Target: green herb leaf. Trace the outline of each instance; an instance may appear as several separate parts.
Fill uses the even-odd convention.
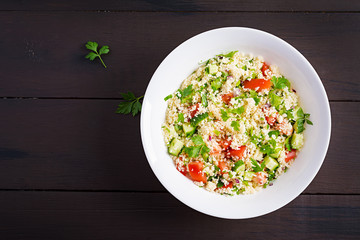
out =
[[[310,120],[306,119],[306,123],[310,125],[314,125],[313,124]]]
[[[234,171],[242,165],[245,163],[241,160],[240,160],[236,162],[235,163],[233,167],[232,166],[232,171]]]
[[[292,136],[290,136],[286,138],[285,142],[285,146],[288,151],[291,151],[290,137]]]
[[[189,147],[185,147],[184,150],[187,155],[192,158],[198,157],[201,149],[201,146],[193,146]]]
[[[275,77],[272,77],[271,81],[273,84],[274,89],[285,89],[283,88],[288,87],[290,90],[290,83],[286,78],[282,76],[277,78],[277,77],[273,76]]]
[[[215,129],[213,132],[214,132],[217,137],[218,135],[219,137],[220,133],[219,131]]]
[[[185,118],[184,120],[184,114],[180,112],[178,115],[178,120],[176,121],[184,123]]]
[[[95,52],[97,52],[98,44],[99,43],[95,42],[88,41],[86,44],[86,48]]]
[[[268,133],[269,137],[272,137],[272,135],[275,135],[275,137],[278,137],[280,133],[279,130],[273,130],[275,131],[271,131]]]
[[[211,87],[213,90],[214,91],[215,91],[221,88],[222,84],[222,80],[219,78],[217,78],[211,82]]]
[[[252,167],[254,172],[260,172],[264,170],[265,166],[264,160],[261,164],[260,166],[259,163],[255,160],[251,158]]]
[[[235,131],[239,131],[240,129],[240,127],[239,122],[235,121],[232,121],[231,126],[233,127]]]
[[[204,113],[200,114],[194,117],[190,120],[191,125],[195,127],[202,121],[206,119],[209,116],[208,113]]]
[[[297,117],[300,118],[304,118],[305,116],[305,115],[302,108],[299,108],[297,112]]]
[[[219,179],[217,184],[217,188],[222,188],[224,185],[224,183]]]
[[[236,108],[231,110],[232,113],[241,115],[244,111],[244,109],[245,111],[244,106],[240,106],[242,107]]]
[[[279,109],[279,107],[282,101],[281,97],[276,95],[272,90],[269,94],[270,101],[271,105],[272,105],[277,109]]]
[[[302,118],[298,118],[300,119],[297,119],[295,124],[297,125],[297,130],[296,132],[298,133],[302,133],[305,129],[304,125],[305,121],[306,120]]]
[[[255,105],[258,105],[259,101],[260,103],[260,98],[258,96],[257,92],[253,90],[250,90],[249,94],[250,92],[250,97],[254,99],[255,103]]]
[[[84,57],[91,60],[92,61],[99,55],[95,54],[97,53],[91,52],[89,53]]]
[[[226,54],[221,54],[217,56],[220,56],[230,58],[232,58],[235,54],[235,53],[239,51],[232,51]]]
[[[223,121],[226,122],[230,117],[228,115],[227,111],[226,111],[222,109],[221,110],[221,116]]]
[[[103,61],[101,57],[101,55],[106,54],[108,54],[110,50],[109,51],[109,46],[102,46],[99,51],[99,52],[97,51],[98,47],[98,43],[96,42],[92,42],[90,41],[85,44],[86,48],[92,51],[94,51],[89,53],[85,56],[85,58],[90,60],[93,61],[96,57],[100,57],[99,58],[104,67],[107,68],[107,67]]]
[[[141,112],[142,105],[140,101],[143,97],[143,96],[138,97],[136,98],[134,94],[130,92],[126,93],[121,93],[121,94],[126,101],[121,102],[118,106],[116,113],[127,114],[132,113],[133,117],[134,116],[140,112]]]
[[[127,92],[129,93],[120,93],[123,98],[128,101],[131,101],[137,98],[135,96],[132,92]]]
[[[108,52],[110,51],[108,46],[102,46],[99,51],[99,55],[110,53]]]
[[[183,90],[182,91],[181,96],[182,94],[182,98],[184,98],[192,94],[193,92],[192,86],[193,86],[192,84],[190,85]]]
[[[172,98],[173,97],[172,94],[169,95],[164,98],[164,101],[168,101],[167,100]]]
[[[197,146],[204,144],[204,142],[201,136],[199,135],[194,135],[191,139],[193,143]]]
[[[201,98],[202,104],[205,108],[206,106],[207,108],[208,104],[207,98],[205,93],[203,93],[202,95],[201,93]]]

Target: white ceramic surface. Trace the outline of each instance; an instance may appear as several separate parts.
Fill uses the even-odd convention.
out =
[[[141,137],[146,156],[153,171],[159,180],[170,193],[182,202],[192,208],[208,215],[224,218],[235,219],[251,218],[269,213],[282,207],[294,199],[311,183],[321,166],[325,157],[330,139],[331,127],[330,109],[327,96],[320,79],[311,64],[294,47],[277,37],[268,33],[254,29],[237,27],[230,27],[208,31],[195,36],[181,44],[166,57],[155,72],[147,88],[144,99],[141,116]],[[199,66],[199,62],[206,60],[220,53],[226,53],[234,50],[255,55],[261,55],[268,64],[274,64],[278,66],[281,73],[290,80],[300,97],[300,102],[305,112],[310,113],[313,126],[306,126],[304,147],[293,164],[286,173],[275,180],[274,185],[252,195],[224,196],[212,193],[198,187],[176,170],[173,162],[167,152],[163,139],[161,126],[164,121],[167,104],[163,98],[178,89],[182,81],[187,77]]]

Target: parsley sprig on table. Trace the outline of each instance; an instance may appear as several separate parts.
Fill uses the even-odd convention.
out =
[[[140,112],[141,112],[142,105],[140,101],[144,96],[137,97],[131,92],[127,92],[129,93],[121,93],[121,94],[125,101],[121,102],[118,106],[116,113],[127,114],[132,113],[133,117],[134,116]]]
[[[92,51],[94,51],[89,53],[84,57],[91,60],[92,62],[96,57],[100,57],[99,58],[104,67],[107,68],[107,67],[101,57],[101,55],[109,53],[109,46],[102,46],[99,50],[98,52],[97,48],[98,50],[98,44],[99,43],[95,42],[88,41],[86,45],[86,48]]]

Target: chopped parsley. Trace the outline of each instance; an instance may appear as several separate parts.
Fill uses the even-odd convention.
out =
[[[272,77],[271,81],[273,84],[274,89],[285,89],[283,88],[288,87],[290,90],[290,83],[286,78],[282,76],[277,78],[277,77],[273,76],[275,77]]]
[[[230,118],[228,114],[228,112],[223,109],[221,109],[221,117],[224,122],[225,122]]]
[[[259,163],[255,160],[251,158],[252,167],[254,172],[259,172],[263,171],[265,167],[265,162],[263,161],[259,166]]]
[[[173,97],[172,94],[169,95],[164,98],[164,101],[168,101],[167,100],[172,98]]]
[[[239,122],[235,121],[232,121],[231,126],[233,127],[235,131],[239,131],[240,129],[240,127]]]

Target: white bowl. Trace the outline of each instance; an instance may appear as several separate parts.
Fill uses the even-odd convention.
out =
[[[195,36],[181,44],[166,57],[155,72],[147,88],[143,103],[141,117],[141,134],[143,146],[149,163],[154,173],[165,188],[178,199],[190,207],[203,213],[213,216],[231,219],[238,219],[251,218],[269,213],[282,207],[294,199],[311,183],[321,166],[325,157],[330,139],[331,127],[330,109],[326,93],[319,77],[311,65],[302,54],[289,44],[277,37],[268,33],[254,29],[237,27],[230,27],[208,31]],[[268,64],[274,64],[278,66],[282,74],[288,78],[300,97],[300,103],[304,111],[311,114],[310,118],[314,125],[306,127],[304,147],[288,171],[274,181],[274,185],[251,195],[225,196],[209,192],[198,187],[176,170],[172,160],[168,154],[163,138],[161,126],[165,119],[165,112],[167,105],[164,98],[178,89],[183,80],[189,76],[199,66],[199,62],[206,60],[220,53],[225,53],[236,50],[245,53],[251,53],[256,56],[262,56]]]

